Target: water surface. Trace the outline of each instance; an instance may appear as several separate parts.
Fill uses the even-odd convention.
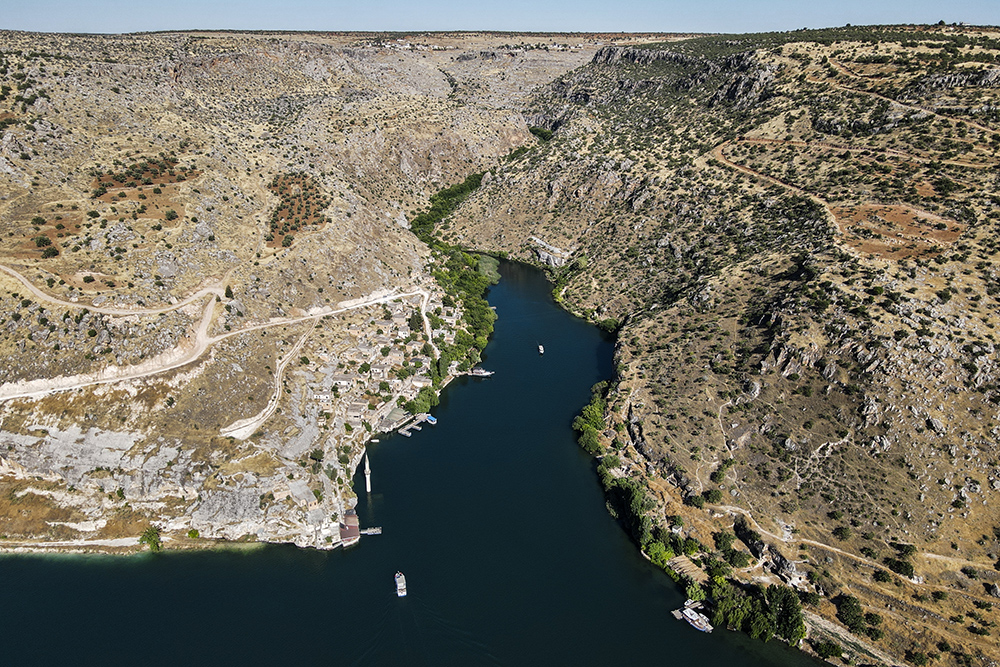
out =
[[[612,376],[612,341],[598,330],[556,308],[542,275],[530,268],[503,263],[502,280],[488,295],[499,316],[483,365],[497,374],[489,379],[462,379],[447,387],[435,412],[440,422],[409,437],[385,436],[370,449],[374,493],[365,494],[363,474],[356,479],[362,526],[382,525],[384,535],[367,537],[356,547],[327,553],[273,545],[250,552],[171,553],[130,557],[7,557],[0,559],[5,664],[102,664],[521,665],[729,665],[805,667],[816,663],[774,641],[766,645],[723,630],[704,636],[669,614],[684,601],[669,578],[646,561],[608,513],[590,458],[576,446],[570,424],[596,382]],[[392,576],[398,569],[407,574],[409,596],[397,599]]]

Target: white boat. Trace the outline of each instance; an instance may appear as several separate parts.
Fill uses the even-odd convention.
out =
[[[711,633],[713,629],[707,617],[700,613],[689,607],[685,607],[682,611],[683,618],[694,628],[702,632]]]
[[[495,373],[478,367],[470,370],[468,373],[470,376],[481,377],[490,377]]]
[[[405,577],[401,572],[397,571],[395,575],[396,591],[398,597],[405,597],[407,593]]]
[[[544,349],[543,345],[539,344],[538,347],[538,351],[540,355],[544,354]]]

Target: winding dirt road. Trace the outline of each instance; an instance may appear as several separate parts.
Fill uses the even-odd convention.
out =
[[[0,265],[0,269],[22,283],[35,297],[48,303],[76,309],[86,308],[92,312],[115,315],[157,314],[177,310],[207,297],[200,321],[192,336],[187,337],[175,347],[139,364],[127,367],[109,366],[95,373],[39,379],[9,383],[0,386],[0,402],[21,398],[40,398],[54,393],[152,376],[182,367],[198,359],[213,345],[231,337],[258,330],[309,321],[359,308],[412,296],[422,296],[421,311],[426,334],[430,335],[430,327],[425,311],[431,294],[421,288],[402,293],[379,291],[368,296],[339,304],[339,308],[326,307],[304,317],[274,318],[267,322],[212,336],[207,334],[215,317],[216,297],[223,297],[225,284],[234,269],[227,273],[218,284],[207,286],[175,304],[161,308],[143,309],[127,309],[105,308],[58,299],[40,290],[15,269]]]

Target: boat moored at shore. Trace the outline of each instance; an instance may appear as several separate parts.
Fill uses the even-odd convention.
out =
[[[697,630],[702,632],[711,633],[714,629],[706,616],[698,610],[702,608],[701,603],[689,599],[685,603],[682,609],[676,610],[672,612],[675,618],[684,620]]]

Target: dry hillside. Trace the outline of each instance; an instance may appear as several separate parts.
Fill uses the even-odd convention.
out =
[[[525,112],[540,139],[485,175],[481,189],[437,231],[443,239],[549,266],[557,296],[569,308],[618,332],[617,376],[596,402],[604,417],[583,429],[582,443],[601,458],[600,474],[636,539],[650,554],[681,549],[677,534],[694,539],[683,547],[707,565],[733,551],[712,549],[713,533],[733,530],[734,519],[743,515],[757,534],[743,545],[764,559],[729,558],[737,578],[788,582],[823,597],[811,612],[833,620],[837,604],[852,595],[876,618],[837,639],[855,659],[995,663],[1000,550],[997,334],[1000,287],[998,153],[1000,141],[1000,32],[967,26],[863,28],[702,38],[636,47],[604,47],[589,64],[558,78],[532,100]]]

